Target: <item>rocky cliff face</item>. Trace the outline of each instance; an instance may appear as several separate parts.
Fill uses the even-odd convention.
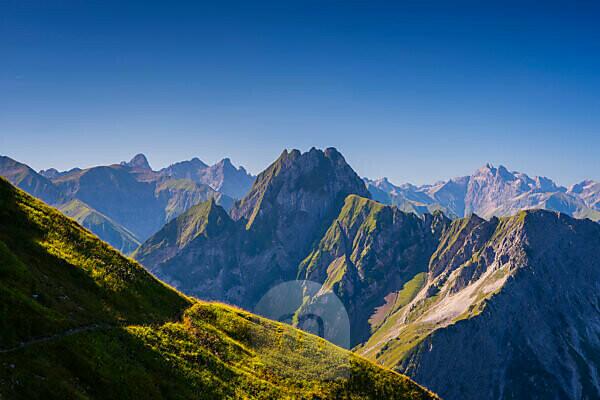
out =
[[[388,318],[359,351],[368,357],[407,373],[421,383],[440,390],[440,394],[447,399],[511,398],[518,399],[566,399],[599,398],[600,389],[597,369],[600,361],[600,262],[598,256],[600,245],[600,225],[586,220],[576,220],[565,215],[544,211],[526,211],[513,217],[486,221],[476,217],[455,221],[443,237],[431,260],[426,280],[419,292],[410,302]]]
[[[248,195],[236,204],[231,211],[232,220],[227,225],[227,229],[206,239],[192,241],[168,258],[151,257],[153,238],[139,250],[150,256],[140,257],[141,261],[157,275],[188,293],[205,298],[226,301],[249,308],[276,283],[297,278],[298,265],[338,213],[346,196],[353,193],[369,195],[364,184],[335,149],[319,150],[314,149],[303,154],[296,150],[289,152],[285,151],[269,168],[259,175]],[[157,236],[167,234],[161,230]]]
[[[460,217],[474,213],[485,218],[514,215],[521,210],[530,209],[545,209],[561,212],[579,218],[587,218],[600,221],[600,184],[592,181],[585,181],[568,188],[559,186],[546,177],[530,177],[526,174],[509,170],[503,166],[495,167],[488,164],[469,176],[456,178],[430,185],[416,186],[408,184],[396,186],[385,180],[367,181],[370,190],[378,200],[388,204],[394,204],[404,210],[421,214],[437,209],[442,210],[446,215]]]

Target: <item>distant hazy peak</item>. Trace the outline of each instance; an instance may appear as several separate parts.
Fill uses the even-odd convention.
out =
[[[125,165],[137,169],[147,170],[151,170],[151,168],[145,155],[140,153],[136,155],[128,162],[123,162],[120,164]]]
[[[581,193],[586,190],[590,189],[596,186],[600,187],[600,182],[597,182],[593,180],[587,179],[572,185],[568,188],[568,192],[575,193]]]
[[[49,179],[53,179],[59,176],[61,174],[60,173],[57,169],[53,168],[49,168],[49,169],[39,171],[39,174]]]
[[[49,179],[53,180],[72,173],[76,173],[82,171],[82,169],[77,167],[76,167],[69,170],[64,171],[60,171],[55,168],[50,168],[45,170],[41,170],[40,169],[39,174]]]
[[[197,157],[195,157],[190,160],[176,162],[161,170],[169,175],[173,174],[177,175],[181,173],[190,172],[196,172],[208,168],[208,165],[201,160]]]
[[[224,158],[217,163],[217,165],[228,166],[226,167],[231,167],[235,168],[232,163],[230,158],[226,157],[227,158]]]

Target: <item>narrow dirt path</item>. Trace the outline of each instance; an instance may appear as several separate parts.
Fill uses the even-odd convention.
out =
[[[102,324],[91,324],[93,325],[88,325],[70,329],[50,336],[42,337],[23,342],[16,346],[11,348],[5,349],[0,349],[0,354],[10,353],[36,344],[47,342],[63,338],[69,336],[84,332],[106,329],[114,328],[117,326]]]

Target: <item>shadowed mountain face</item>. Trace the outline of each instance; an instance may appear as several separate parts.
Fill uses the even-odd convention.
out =
[[[600,245],[600,225],[587,220],[577,220],[564,215],[541,210],[522,212],[513,217],[487,221],[475,216],[455,221],[442,237],[440,245],[430,261],[427,276],[410,302],[391,315],[358,351],[369,358],[407,373],[419,382],[439,391],[445,399],[513,398],[518,399],[567,399],[598,398],[600,394],[598,367],[600,363],[600,262],[598,256]]]
[[[321,236],[342,207],[344,199],[349,194],[368,195],[365,185],[335,149],[313,150],[303,154],[296,150],[289,152],[285,151],[270,167],[258,176],[250,192],[231,209],[231,219],[216,204],[192,209],[172,224],[167,226],[142,245],[134,256],[156,275],[189,293],[205,298],[222,300],[249,308],[276,283],[296,279],[299,262],[304,258],[317,238]],[[214,224],[194,224],[187,228],[178,227],[187,221],[210,220],[213,214],[219,215]],[[181,231],[191,232],[192,240],[181,240]]]
[[[138,154],[131,161],[118,164],[82,169],[76,168],[63,172],[51,169],[37,173],[30,168],[7,157],[0,158],[0,174],[16,185],[48,203],[68,212],[87,228],[115,247],[128,253],[132,252],[140,242],[159,230],[164,224],[193,206],[208,199],[214,199],[228,210],[233,204],[234,200],[225,194],[217,191],[208,185],[194,180],[184,174],[179,178],[170,177],[161,171],[153,171],[144,155]],[[212,183],[219,182],[220,186],[234,187],[237,178],[229,172],[221,174],[216,173]],[[217,170],[230,169],[220,164],[210,167],[196,159],[189,163]],[[227,163],[236,171],[241,171]]]
[[[384,179],[373,181],[367,180],[369,189],[377,200],[389,204],[395,204],[404,210],[421,214],[426,211],[441,210],[451,216],[461,217],[473,213],[486,218],[494,216],[511,216],[524,209],[545,209],[562,212],[578,218],[587,218],[600,221],[600,184],[592,181],[584,181],[569,188],[558,186],[550,179],[543,177],[531,177],[519,172],[512,172],[501,166],[497,168],[487,164],[470,176],[457,178],[431,185],[416,186],[408,184],[396,186]]]
[[[0,397],[10,399],[84,398],[92,399],[157,398],[200,399],[245,398],[341,398],[364,399],[380,398],[425,400],[438,398],[404,376],[376,366],[315,336],[228,306],[207,303],[188,298],[161,283],[141,267],[92,235],[73,221],[0,178],[0,299],[2,306],[0,322]]]

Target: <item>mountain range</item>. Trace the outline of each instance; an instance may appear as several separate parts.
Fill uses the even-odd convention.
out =
[[[435,395],[404,376],[377,366],[322,339],[281,323],[273,322],[234,307],[189,298],[158,281],[140,266],[91,234],[69,218],[0,178],[0,296],[2,307],[0,315],[0,397],[10,399],[50,399],[83,398],[112,399],[136,398],[219,399],[327,398],[370,399],[436,399]]]
[[[429,185],[416,186],[411,184],[394,185],[385,178],[374,180],[365,179],[373,198],[385,204],[393,204],[404,210],[421,214],[440,209],[449,216],[464,217],[474,213],[484,218],[515,215],[519,210],[530,209],[546,209],[560,212],[579,218],[588,218],[596,221],[600,220],[600,183],[586,180],[568,187],[559,186],[549,178],[536,176],[532,178],[523,173],[509,170],[503,166],[496,167],[487,164],[469,176],[459,177]]]
[[[234,205],[229,213],[212,200],[189,209],[142,244],[133,256],[160,278],[193,296],[230,303],[252,310],[268,290],[287,280],[313,281],[322,286],[317,292],[306,290],[294,314],[301,315],[312,306],[324,303],[333,294],[342,301],[350,320],[350,345],[362,356],[407,374],[447,399],[575,399],[600,397],[600,335],[600,269],[598,253],[600,246],[600,225],[586,218],[575,219],[567,213],[536,209],[516,209],[514,214],[500,219],[492,215],[499,209],[510,209],[523,190],[526,195],[555,192],[584,197],[590,206],[594,205],[594,184],[587,183],[564,191],[542,178],[531,179],[488,165],[473,177],[457,179],[437,187],[438,198],[447,200],[444,207],[419,212],[380,202],[335,149],[312,149],[308,152],[286,151],[258,177],[247,195]],[[456,196],[455,187],[464,187],[466,195]],[[451,205],[454,211],[453,220],[444,214]],[[471,211],[482,211],[489,219],[481,218]]]
[[[223,301],[251,309],[265,292],[275,284],[297,278],[297,265],[310,249],[314,241],[334,218],[347,195],[354,193],[369,196],[364,183],[335,149],[320,150],[314,149],[302,155],[298,150],[284,151],[278,159],[256,178],[254,185],[246,196],[234,205],[229,214],[214,201],[193,208],[168,224],[144,243],[133,256],[158,277],[188,293],[202,298]]]
[[[600,184],[588,180],[565,189],[547,178],[535,177],[488,164],[469,176],[425,186],[393,185],[386,179],[374,181],[360,178],[336,149],[307,151],[287,150],[255,179],[226,159],[210,167],[196,158],[154,172],[142,154],[120,164],[86,169],[36,171],[7,157],[0,159],[0,173],[18,186],[47,202],[139,261],[151,274],[190,296],[227,303],[260,313],[267,294],[289,282],[299,282],[298,300],[284,321],[323,337],[333,338],[327,327],[302,323],[302,317],[339,300],[349,321],[348,342],[341,343],[367,359],[407,375],[448,399],[591,399],[600,397],[600,224],[596,223],[600,205]],[[135,301],[154,304],[136,292],[127,312],[110,303],[100,307],[113,316],[101,315],[112,324],[122,318],[142,327],[127,332],[145,332],[141,340],[160,354],[174,354],[180,368],[190,368],[186,354],[199,343],[207,353],[232,354],[225,364],[238,360],[246,366],[248,357],[208,346],[205,334],[216,330],[226,335],[225,342],[253,350],[258,364],[283,370],[290,360],[304,374],[325,374],[325,358],[339,359],[342,349],[324,353],[315,359],[313,349],[293,361],[282,357],[276,348],[263,345],[279,339],[270,332],[294,329],[257,317],[239,309],[199,302],[172,291],[173,299],[155,301],[171,305],[183,301],[177,317],[126,316],[128,312],[154,310]],[[61,233],[68,220],[14,188],[5,190],[26,213],[27,224],[11,214],[5,217],[6,232],[0,239],[7,243],[9,265],[46,265],[31,255],[41,250],[81,267],[95,279],[107,279],[101,284],[122,288],[120,281],[133,273],[120,270],[113,275],[91,269],[98,253],[113,252],[98,241],[92,246],[78,233]],[[48,326],[45,336],[55,334],[52,322],[34,319],[28,324],[9,314],[29,334],[7,333],[17,345],[42,335],[30,330]],[[56,219],[61,224],[31,230],[37,244],[20,247],[18,226],[47,224]],[[274,383],[274,397],[304,396],[297,375],[291,374],[290,388]],[[317,397],[335,397],[339,392],[310,378],[308,386]],[[241,372],[269,376],[269,382],[283,382],[263,369]],[[372,391],[362,396],[369,398],[393,398],[392,392],[372,397]],[[65,321],[64,329],[77,329],[61,316],[52,321]],[[213,390],[226,391],[230,386],[211,383]],[[402,394],[411,387],[405,379],[398,387]],[[252,379],[235,381],[252,388],[256,384]],[[83,309],[93,308],[94,301],[82,299]],[[257,331],[265,332],[265,342],[254,340]],[[239,325],[252,332],[253,339],[236,329]],[[128,260],[126,271],[140,266]],[[180,382],[177,369],[168,376]],[[114,301],[100,290],[103,302]],[[31,300],[27,307],[42,313]],[[85,246],[73,255],[73,246]],[[285,347],[292,357],[296,349]]]
[[[241,167],[235,168],[229,159],[225,159],[210,167],[197,158],[175,164],[157,171],[152,170],[145,156],[139,153],[130,162],[82,169],[77,167],[65,172],[52,169],[36,172],[26,165],[6,157],[0,157],[0,175],[27,192],[60,209],[107,242],[126,254],[133,252],[144,240],[161,228],[164,224],[198,203],[213,198],[227,209],[231,207],[236,197],[248,190],[254,179]]]

